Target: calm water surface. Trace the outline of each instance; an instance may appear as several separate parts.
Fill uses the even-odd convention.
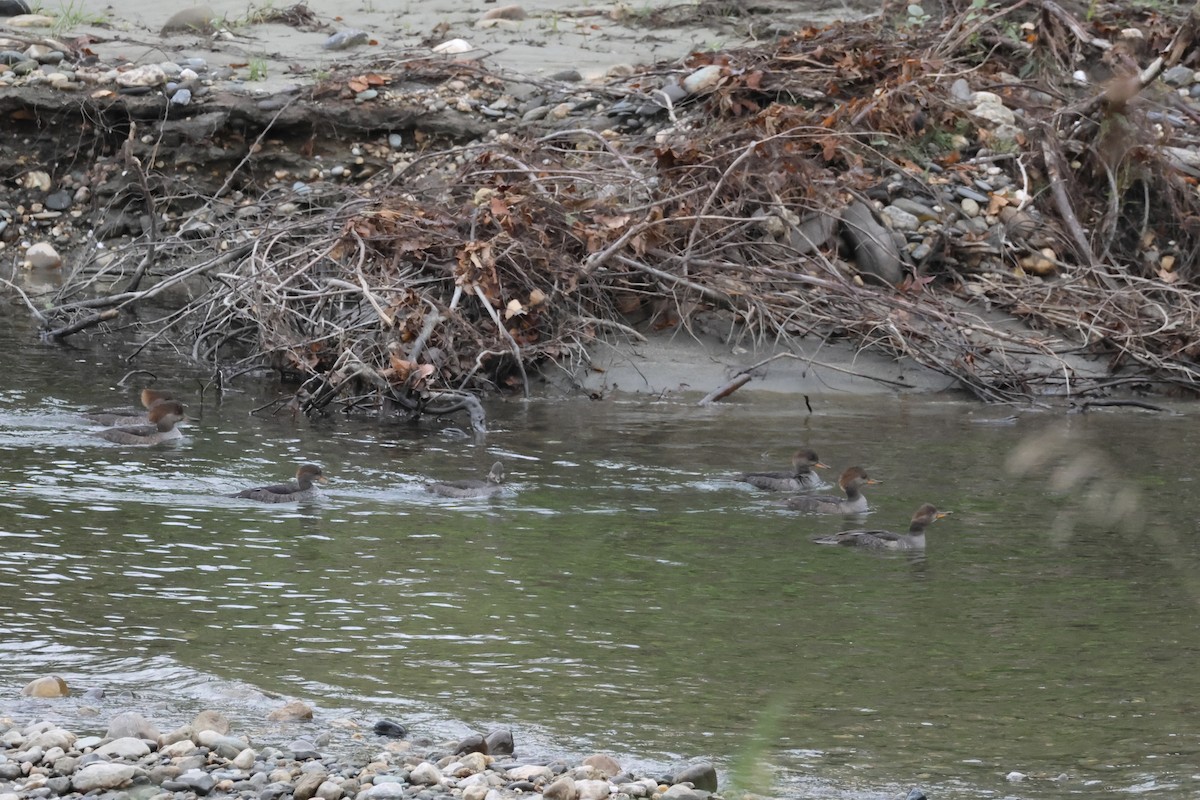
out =
[[[160,353],[138,361],[185,395],[196,419],[179,445],[139,450],[97,441],[80,410],[130,403],[134,391],[114,386],[128,367],[110,346],[50,347],[36,344],[11,306],[0,321],[0,350],[8,378],[0,392],[0,712],[24,720],[55,714],[82,730],[103,729],[110,714],[134,706],[165,728],[208,706],[228,709],[244,732],[285,694],[315,704],[320,720],[396,718],[435,738],[510,725],[524,754],[607,751],[650,769],[701,756],[779,796],[876,798],[920,783],[935,797],[1193,797],[1200,789],[1199,571],[1193,454],[1200,445],[1192,408],[1173,418],[1139,413],[1026,414],[1004,425],[1006,411],[943,398],[813,398],[813,415],[795,398],[743,394],[716,408],[697,409],[694,398],[500,401],[489,404],[493,432],[480,444],[460,432],[461,419],[421,425],[340,419],[318,422],[249,414],[276,390],[244,380],[219,404],[199,396],[201,376]],[[728,477],[737,468],[778,468],[804,442],[837,468],[861,463],[877,478],[871,525],[900,526],[926,500],[955,512],[932,529],[926,558],[883,557],[812,546],[808,537],[846,527],[846,520],[792,514]],[[310,459],[335,479],[318,504],[267,508],[223,495],[281,479]],[[424,479],[481,476],[496,458],[506,462],[510,487],[492,501],[447,501],[423,492]],[[81,699],[38,704],[16,696],[23,683],[52,671],[74,686],[107,688],[96,719]],[[1004,781],[1011,770],[1029,775],[1022,784]]]

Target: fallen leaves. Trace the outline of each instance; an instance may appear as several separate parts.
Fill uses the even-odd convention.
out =
[[[368,73],[351,77],[347,82],[347,87],[355,93],[360,93],[372,88],[376,88],[390,84],[392,79],[390,76],[384,75],[377,73]]]

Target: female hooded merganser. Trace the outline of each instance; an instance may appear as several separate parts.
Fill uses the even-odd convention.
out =
[[[165,400],[156,403],[149,409],[148,424],[120,426],[100,431],[96,435],[114,443],[133,445],[154,445],[183,437],[175,425],[185,419],[184,406],[177,401]]]
[[[880,483],[869,477],[863,468],[855,466],[845,470],[839,478],[839,486],[846,495],[845,499],[833,496],[801,496],[790,498],[785,502],[788,507],[797,510],[818,513],[830,513],[853,514],[866,512],[869,508],[866,498],[860,491],[861,487]]]
[[[83,414],[84,418],[102,425],[115,426],[144,425],[148,420],[148,411],[157,403],[174,400],[174,396],[167,392],[143,388],[140,393],[140,402],[146,411],[140,414],[130,410],[87,413]]]
[[[230,496],[237,498],[243,498],[268,503],[284,503],[310,499],[316,496],[317,492],[314,486],[314,481],[323,484],[329,483],[320,467],[312,464],[304,464],[297,469],[294,482],[247,489]]]
[[[780,471],[768,472],[740,473],[734,480],[744,482],[761,489],[777,491],[799,491],[817,488],[823,485],[821,478],[812,470],[827,468],[812,449],[803,448],[796,451],[792,459],[793,470],[789,473]]]
[[[907,533],[898,533],[886,530],[853,530],[843,531],[829,536],[813,538],[814,542],[820,544],[861,547],[873,549],[902,550],[925,550],[925,530],[931,523],[946,516],[948,512],[941,512],[931,504],[924,504],[914,513]]]
[[[427,491],[444,497],[459,498],[467,498],[486,497],[501,492],[504,475],[502,462],[495,462],[491,468],[485,480],[463,480],[434,483],[425,485]]]

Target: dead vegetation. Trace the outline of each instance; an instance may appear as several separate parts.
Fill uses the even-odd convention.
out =
[[[84,271],[40,315],[54,336],[68,335],[181,286],[188,292],[173,312],[148,324],[229,379],[264,364],[299,379],[302,410],[403,408],[414,414],[472,408],[481,389],[528,393],[532,371],[549,363],[586,370],[588,346],[598,337],[639,337],[650,330],[684,326],[701,310],[724,314],[744,344],[783,346],[801,358],[822,340],[843,339],[937,369],[986,402],[1025,403],[1048,396],[1097,396],[1116,386],[1194,391],[1199,377],[1200,321],[1197,111],[1159,79],[1163,69],[1196,61],[1197,10],[1172,19],[1150,12],[1108,10],[1088,22],[1049,0],[972,4],[934,24],[867,22],[804,32],[750,49],[695,55],[685,65],[663,65],[610,90],[613,100],[639,94],[653,99],[664,78],[714,67],[720,79],[682,103],[663,102],[656,132],[519,128],[496,140],[425,150],[400,172],[359,184],[253,193],[252,158],[226,178],[222,190],[167,231],[148,233]],[[902,198],[934,212],[900,246],[891,234],[867,231],[873,211]],[[165,178],[134,159],[146,189],[142,197],[160,216],[179,203],[184,177]],[[1017,116],[1010,127],[981,119],[955,81],[995,94]],[[962,190],[986,193],[975,224],[961,211]],[[1108,359],[1100,372],[1080,368],[1084,356]],[[982,188],[1004,177],[1005,190]],[[404,64],[388,81],[402,83]]]

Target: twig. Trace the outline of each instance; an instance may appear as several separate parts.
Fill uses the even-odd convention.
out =
[[[714,390],[699,401],[697,405],[703,406],[708,405],[726,398],[751,380],[751,376],[743,372],[730,381]]]
[[[1091,408],[1102,407],[1132,407],[1151,411],[1175,414],[1170,409],[1143,401],[1128,399],[1100,399],[1096,400],[1087,400],[1081,403],[1072,405],[1081,412],[1085,412]]]
[[[107,309],[101,312],[82,318],[68,325],[52,330],[43,333],[43,337],[48,339],[59,340],[90,327],[118,317],[121,312],[117,309]]]

